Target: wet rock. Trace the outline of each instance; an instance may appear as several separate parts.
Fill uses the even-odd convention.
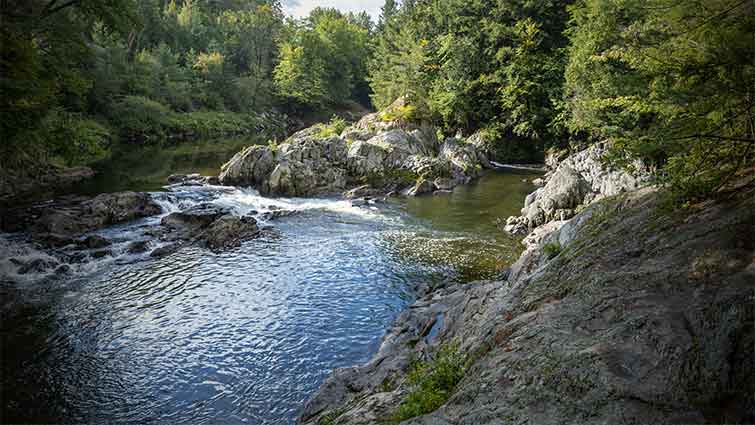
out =
[[[70,265],[66,264],[62,264],[55,269],[54,273],[59,276],[66,275],[68,275],[72,273],[72,269]]]
[[[239,217],[232,215],[230,209],[211,204],[200,204],[180,212],[173,213],[163,218],[160,224],[170,230],[162,236],[162,240],[176,240],[187,241],[202,245],[214,250],[226,249],[238,246],[242,242],[258,236],[259,230],[256,220],[252,217]],[[287,211],[273,211],[272,214],[284,215]]]
[[[37,274],[46,272],[56,267],[59,263],[55,260],[51,258],[37,258],[27,261],[19,261],[18,263],[20,266],[17,273],[21,275],[32,274]]]
[[[49,248],[59,248],[77,244],[76,243],[76,240],[70,236],[66,236],[52,233],[43,233],[41,234],[33,234],[32,237],[34,241],[44,247]]]
[[[215,250],[226,249],[239,246],[243,242],[254,238],[258,236],[260,231],[254,218],[250,217],[238,217],[226,215],[213,222],[205,232],[201,236],[209,248]]]
[[[90,254],[93,259],[100,259],[106,257],[110,257],[114,256],[111,250],[98,250],[100,251],[95,251]]]
[[[194,231],[205,228],[221,217],[230,213],[230,210],[213,204],[200,204],[183,211],[172,213],[165,217],[161,221],[161,225],[176,229],[182,229],[190,231]]]
[[[127,192],[119,193],[104,194],[85,200],[46,206],[39,217],[32,226],[32,231],[37,234],[49,234],[64,237],[73,237],[111,225],[122,223],[140,218],[156,215],[162,212],[161,207],[153,201],[147,193]]]
[[[151,257],[156,258],[161,258],[172,254],[178,251],[182,247],[182,243],[172,243],[157,248],[153,250],[150,254]]]
[[[103,237],[98,235],[92,235],[87,237],[83,240],[78,242],[78,246],[87,249],[99,249],[104,248],[111,245],[110,241]]]
[[[142,241],[134,241],[129,244],[126,249],[126,252],[130,254],[138,254],[143,253],[148,251],[150,247],[150,242],[144,240]]]
[[[290,210],[277,209],[269,211],[260,214],[260,218],[266,221],[276,220],[277,219],[291,216],[301,213],[297,210]]]

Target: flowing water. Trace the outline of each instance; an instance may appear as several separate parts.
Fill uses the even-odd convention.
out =
[[[356,207],[341,199],[268,199],[252,190],[214,187],[181,187],[152,194],[168,213],[204,201],[232,207],[238,215],[282,209],[297,213],[268,223],[274,232],[225,253],[215,253],[199,248],[187,248],[163,258],[126,254],[127,241],[145,238],[159,216],[98,232],[114,241],[113,256],[71,265],[71,274],[19,274],[11,259],[45,258],[43,254],[23,242],[23,235],[0,235],[0,335],[2,339],[2,422],[129,423],[220,423],[293,424],[300,408],[334,368],[364,363],[375,353],[387,326],[413,298],[416,285],[452,280],[462,282],[493,277],[519,254],[517,241],[504,237],[496,228],[495,219],[517,213],[531,184],[521,181],[533,175],[492,172],[474,184],[457,188],[453,193]],[[145,181],[121,180],[99,181],[86,191],[134,189],[154,190],[169,172],[188,171],[176,166],[164,166]],[[199,154],[205,172],[213,171],[229,154],[214,146],[212,155]],[[109,169],[111,175],[139,175],[133,168],[126,170]],[[196,166],[195,160],[174,162]]]

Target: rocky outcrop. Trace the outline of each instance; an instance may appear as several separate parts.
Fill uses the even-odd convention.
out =
[[[479,176],[484,168],[491,168],[484,150],[464,140],[449,139],[440,144],[433,127],[382,120],[380,114],[369,114],[337,136],[329,135],[322,125],[300,131],[278,146],[251,146],[238,153],[223,167],[218,181],[226,185],[247,185],[255,187],[263,194],[289,196],[308,196],[320,193],[336,193],[366,185],[379,192],[402,191],[409,194],[426,193],[411,189],[426,181],[432,182],[439,177],[449,178],[444,183],[445,190]],[[431,186],[429,192],[438,188]]]
[[[683,214],[663,212],[661,196],[650,188],[611,197],[591,205],[566,222],[552,222],[528,238],[528,248],[510,270],[507,281],[474,283],[430,290],[398,318],[385,337],[377,355],[366,365],[335,371],[301,413],[301,424],[374,424],[392,420],[394,414],[415,388],[406,377],[413,359],[432,361],[441,346],[456,345],[465,356],[463,377],[439,409],[402,422],[409,424],[484,424],[755,423],[755,364],[751,358],[755,345],[755,244],[755,184],[751,183],[721,200],[699,205]]]
[[[93,198],[79,197],[70,197],[51,202],[5,210],[0,218],[0,230],[7,232],[29,231],[35,240],[49,246],[61,246],[78,242],[74,240],[85,234],[109,226],[163,213],[161,208],[147,193],[129,192],[120,192],[100,195]]]
[[[554,220],[565,220],[571,218],[581,209],[593,202],[608,196],[634,190],[649,182],[650,174],[644,170],[641,164],[635,164],[635,172],[631,173],[625,170],[612,168],[603,162],[609,145],[605,143],[595,145],[567,157],[562,152],[550,154],[546,157],[546,164],[551,170],[540,183],[541,187],[527,197],[521,216],[508,218],[504,230],[513,234],[526,234],[537,227]]]

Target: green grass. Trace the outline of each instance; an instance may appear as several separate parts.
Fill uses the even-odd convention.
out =
[[[410,392],[391,418],[396,423],[435,411],[449,399],[464,375],[466,362],[465,356],[459,353],[457,345],[448,345],[441,348],[432,362],[415,362],[412,367],[407,377],[407,381],[411,388]]]
[[[543,248],[544,253],[549,257],[547,258],[552,258],[557,256],[562,252],[562,248],[560,244],[561,243],[555,242],[554,243],[550,243],[545,245]]]

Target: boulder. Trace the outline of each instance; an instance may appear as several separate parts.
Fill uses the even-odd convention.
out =
[[[237,217],[232,214],[230,209],[211,204],[199,204],[184,211],[173,213],[163,218],[161,224],[169,229],[168,233],[163,235],[163,239],[195,242],[214,250],[226,249],[238,246],[241,242],[259,236],[259,229],[255,219],[251,217]]]
[[[246,148],[238,153],[222,166],[220,175],[218,177],[220,183],[224,185],[246,185],[255,186],[265,181],[276,165],[274,153],[269,146],[263,146],[255,145]]]
[[[213,204],[200,204],[183,211],[172,213],[162,219],[160,223],[164,226],[176,229],[185,229],[191,231],[196,231],[207,227],[221,217],[230,213],[230,210]]]
[[[443,176],[452,176],[456,182],[466,182],[481,175],[484,168],[490,167],[485,151],[472,143],[453,139],[440,146],[435,130],[432,126],[396,121],[386,121],[385,117],[402,116],[402,113],[391,114],[383,112],[366,116],[354,125],[344,130],[340,136],[324,136],[323,127],[318,125],[297,132],[277,147],[255,146],[244,149],[223,166],[219,179],[224,184],[253,186],[263,194],[277,196],[308,196],[324,193],[342,192],[348,188],[369,182],[374,189],[385,192],[413,186],[420,177],[430,180]],[[396,108],[406,108],[405,99],[399,99],[386,110],[402,112]]]
[[[86,249],[99,249],[104,248],[111,245],[110,241],[103,237],[98,235],[90,235],[78,243],[79,246]]]
[[[259,234],[260,230],[255,219],[251,217],[237,217],[230,215],[226,215],[213,222],[202,235],[202,238],[210,249],[217,250],[226,249],[238,246],[245,241],[254,238]]]
[[[134,241],[128,244],[127,249],[126,247],[126,252],[130,254],[138,254],[143,253],[148,251],[150,246],[150,242],[145,240],[139,241]]]

